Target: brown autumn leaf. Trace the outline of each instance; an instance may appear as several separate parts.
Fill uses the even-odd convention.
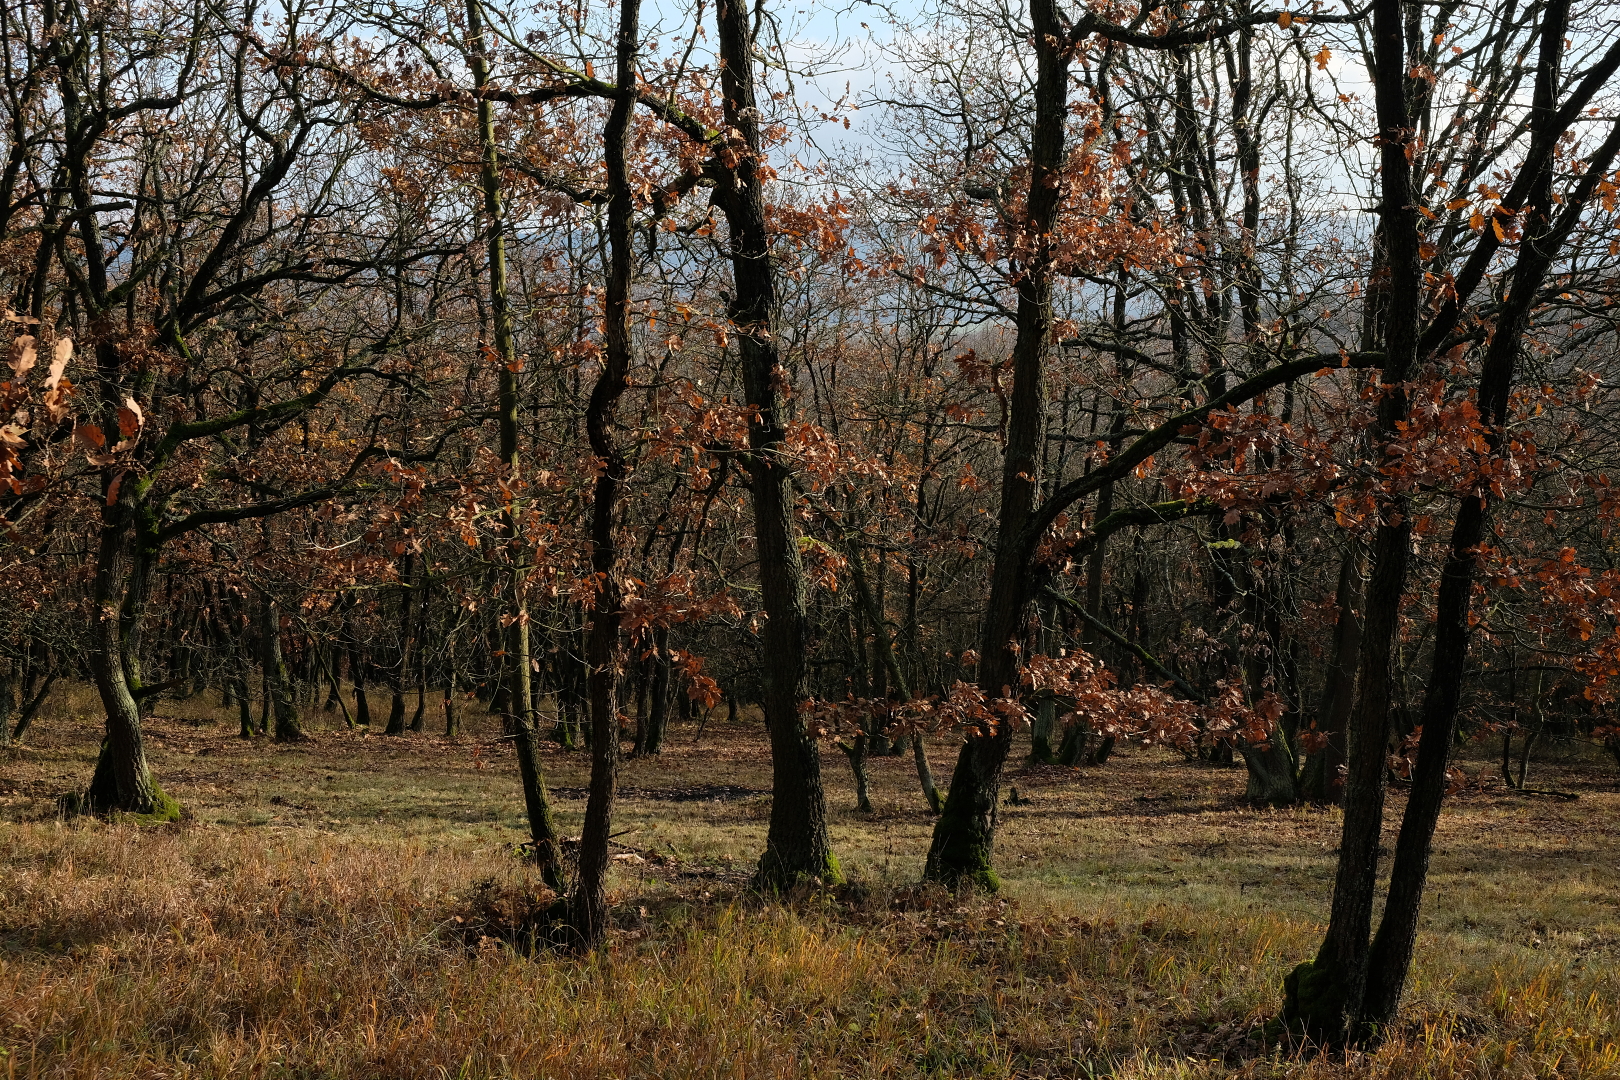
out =
[[[15,377],[21,378],[34,367],[37,359],[36,339],[30,335],[20,335],[13,342],[13,357],[11,365]]]
[[[133,397],[126,397],[123,405],[118,412],[118,423],[121,436],[125,439],[132,439],[139,431],[143,423],[144,417],[140,407]]]
[[[69,413],[67,402],[71,393],[72,383],[67,381],[65,385],[50,387],[43,396],[43,402],[50,420],[53,424],[61,422]]]
[[[54,390],[61,383],[66,367],[72,356],[73,350],[72,339],[64,337],[57,340],[53,353],[53,358],[44,385],[47,390]]]

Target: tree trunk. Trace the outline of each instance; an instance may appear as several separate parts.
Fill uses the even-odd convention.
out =
[[[179,816],[179,806],[163,792],[151,775],[145,755],[141,715],[136,700],[138,665],[130,632],[141,616],[154,551],[145,545],[133,525],[135,484],[125,484],[109,472],[103,479],[104,500],[92,596],[92,641],[89,664],[106,716],[106,730],[91,783],[83,798],[84,809],[97,813],[126,812],[157,820],[176,820]]]
[[[12,741],[20,743],[24,738],[40,708],[46,699],[53,685],[60,675],[60,669],[53,667],[46,675],[43,681],[35,692],[24,701],[11,735]]]
[[[1359,542],[1355,541],[1342,559],[1335,599],[1337,610],[1331,658],[1324,683],[1321,705],[1318,710],[1319,730],[1326,741],[1319,750],[1308,758],[1301,779],[1301,793],[1304,798],[1321,804],[1338,803],[1342,797],[1343,779],[1340,774],[1345,762],[1345,731],[1354,700],[1356,672],[1362,636],[1362,611],[1363,550]]]
[[[873,621],[879,656],[895,691],[901,700],[912,700],[913,692],[894,641],[881,617],[881,610],[870,588],[857,550],[850,548],[848,562],[858,598]],[[920,786],[931,813],[938,814],[943,810],[943,800],[937,789],[927,752],[924,734],[919,730],[911,735],[914,762]]]
[[[504,668],[507,675],[507,721],[513,732],[535,859],[548,886],[560,894],[565,891],[561,852],[541,771],[530,689],[531,675],[524,547],[518,507],[514,498],[503,511],[501,522],[509,560]],[[500,362],[497,413],[499,453],[510,483],[516,491],[520,473],[517,375],[518,363],[508,299],[504,238],[505,224],[492,102],[481,93],[490,78],[480,0],[467,0],[470,61],[478,101],[477,109],[482,157],[480,178],[489,237],[487,254],[496,356]]]
[[[13,740],[12,717],[20,710],[19,689],[21,681],[18,672],[20,664],[7,657],[0,657],[0,747],[10,746]]]
[[[582,948],[596,948],[604,938],[608,917],[605,889],[620,750],[615,692],[620,661],[620,629],[623,618],[623,601],[614,521],[627,466],[615,439],[615,409],[627,386],[632,354],[630,318],[633,196],[627,161],[629,133],[634,110],[635,63],[639,42],[639,0],[621,0],[616,52],[616,79],[620,90],[604,130],[607,181],[609,258],[604,310],[604,364],[586,408],[587,436],[599,463],[591,512],[591,566],[598,583],[588,638],[589,692],[593,732],[591,777],[579,851],[579,874],[568,914]],[[659,630],[661,644],[668,631]]]
[[[1061,201],[1070,52],[1063,44],[1065,31],[1055,0],[1031,0],[1037,68],[1028,209],[1023,228],[1032,253],[1017,284],[1017,325],[998,517],[989,595],[982,629],[977,686],[989,699],[1016,696],[1020,685],[1018,646],[1030,597],[1026,533],[1039,489],[1039,462],[1044,439],[1044,363],[1051,333],[1051,239]],[[1000,780],[1010,746],[1012,728],[1005,722],[970,732],[960,749],[943,811],[936,823],[925,872],[927,878],[953,886],[972,884],[994,891],[1000,885],[991,865]]]
[[[461,724],[454,682],[453,674],[443,688],[442,707],[445,723],[444,733],[446,737],[455,737],[461,735]]]
[[[341,663],[342,652],[334,652],[327,655],[325,672],[330,684],[329,694],[321,710],[329,713],[335,705],[340,707],[346,727],[352,732],[355,728],[355,722],[348,705],[341,692],[340,661]]]
[[[718,0],[716,14],[726,123],[740,134],[743,150],[714,195],[727,216],[735,297],[730,306],[730,321],[738,338],[746,403],[758,411],[750,427],[747,463],[751,484],[761,596],[767,619],[761,634],[762,703],[772,747],[773,797],[770,821],[757,879],[765,888],[784,889],[802,881],[834,882],[842,879],[828,836],[819,746],[801,718],[808,642],[803,577],[799,549],[794,536],[790,476],[778,450],[786,435],[776,384],[780,363],[776,322],[778,305],[760,167],[762,155],[749,7],[740,0]]]
[[[869,737],[866,733],[860,733],[848,746],[840,743],[840,747],[849,759],[856,787],[857,803],[855,809],[860,812],[872,812],[872,806],[870,800],[867,764]]]
[[[1360,1026],[1366,1032],[1379,1033],[1393,1022],[1411,965],[1434,833],[1446,791],[1448,757],[1454,741],[1470,634],[1469,613],[1480,551],[1489,524],[1491,491],[1486,485],[1461,500],[1438,593],[1432,667],[1424,698],[1417,760],[1412,773],[1412,787],[1399,831],[1384,912],[1371,948]],[[1477,398],[1489,453],[1498,454],[1504,444],[1517,358],[1533,305],[1560,250],[1596,187],[1620,152],[1620,124],[1616,122],[1606,142],[1593,154],[1577,190],[1566,197],[1555,221],[1551,168],[1534,179],[1525,217],[1526,240],[1511,275],[1510,286],[1482,366]],[[1538,144],[1559,138],[1553,119],[1569,9],[1569,0],[1553,0],[1543,17],[1532,132]]]
[[[1281,723],[1270,734],[1264,746],[1241,746],[1248,775],[1245,799],[1252,804],[1279,807],[1292,805],[1299,800],[1296,779],[1297,764],[1291,741]]]
[[[647,722],[639,750],[642,755],[654,755],[661,752],[661,746],[667,730],[672,692],[672,668],[668,644],[668,628],[660,628],[654,632],[655,652],[650,690],[650,706]]]
[[[1361,1038],[1359,1016],[1364,991],[1385,793],[1385,758],[1391,706],[1391,674],[1411,547],[1407,499],[1397,492],[1379,497],[1380,522],[1373,542],[1371,575],[1367,589],[1358,697],[1347,727],[1347,763],[1342,834],[1329,926],[1316,958],[1296,968],[1285,981],[1284,1020],[1320,1041],[1334,1045]],[[1387,283],[1373,280],[1368,303],[1383,293],[1385,358],[1375,431],[1380,462],[1397,469],[1401,466],[1391,448],[1408,413],[1405,385],[1416,370],[1423,287],[1417,202],[1408,152],[1416,137],[1409,110],[1403,8],[1399,0],[1374,0],[1372,25],[1375,98],[1380,141],[1381,221],[1388,258]]]
[[[1048,693],[1039,700],[1031,730],[1031,748],[1030,759],[1031,763],[1052,764],[1056,760],[1051,744],[1051,736],[1057,725],[1057,699]]]
[[[294,702],[291,683],[282,652],[278,608],[268,596],[262,602],[261,642],[270,706],[274,719],[274,741],[279,742],[293,742],[305,738],[297,708]]]
[[[372,722],[366,683],[366,661],[363,655],[358,653],[351,653],[350,671],[352,676],[355,705],[355,721],[357,725],[369,729]]]

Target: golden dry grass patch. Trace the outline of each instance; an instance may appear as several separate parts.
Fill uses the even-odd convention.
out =
[[[1486,791],[1454,801],[1442,822],[1423,943],[1400,1032],[1374,1054],[1342,1059],[1295,1057],[1258,1039],[1287,969],[1314,949],[1327,907],[1339,819],[1333,810],[1256,810],[1241,805],[1242,771],[1190,766],[1161,751],[1133,749],[1099,770],[1026,770],[1012,778],[1031,802],[1004,808],[998,850],[1006,896],[960,898],[915,886],[930,827],[906,759],[873,762],[876,813],[858,815],[841,755],[825,755],[836,845],[855,883],[833,895],[766,904],[742,891],[768,813],[769,760],[757,725],[676,730],[663,757],[626,763],[614,897],[618,927],[600,955],[584,959],[525,951],[519,936],[477,921],[490,903],[520,914],[541,887],[512,851],[523,831],[511,753],[487,720],[461,739],[323,731],[297,747],[244,741],[209,702],[165,703],[151,729],[154,769],[189,812],[184,824],[162,828],[54,819],[52,798],[88,777],[95,733],[75,696],[42,720],[35,743],[0,762],[0,1077],[791,1077],[1620,1076],[1620,848],[1613,827],[1620,794],[1599,760],[1547,765],[1540,781],[1581,795],[1569,804]],[[582,811],[584,755],[546,752],[565,831]]]

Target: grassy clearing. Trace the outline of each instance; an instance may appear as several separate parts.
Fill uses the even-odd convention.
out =
[[[286,749],[233,737],[234,723],[202,702],[165,703],[152,727],[154,768],[189,814],[177,827],[54,821],[51,799],[88,778],[94,750],[93,710],[80,689],[42,719],[32,746],[0,759],[0,1077],[789,1077],[1620,1076],[1620,786],[1598,756],[1542,768],[1538,783],[1579,793],[1570,804],[1487,791],[1458,799],[1442,821],[1424,940],[1400,1033],[1371,1057],[1304,1059],[1262,1047],[1254,1029],[1275,1009],[1284,972],[1316,946],[1329,899],[1337,814],[1242,807],[1242,771],[1193,768],[1158,750],[1129,750],[1100,770],[1043,769],[1014,778],[1030,804],[1005,808],[998,851],[1005,896],[961,899],[915,887],[930,827],[907,760],[874,762],[875,814],[859,815],[840,754],[825,757],[838,855],[856,883],[838,894],[764,906],[741,891],[764,832],[768,762],[758,728],[677,730],[663,759],[627,763],[615,894],[618,928],[596,958],[526,957],[508,943],[510,922],[535,898],[539,884],[510,851],[523,834],[514,763],[491,727],[456,740],[328,732]],[[583,811],[584,756],[552,752],[547,762],[565,830]]]

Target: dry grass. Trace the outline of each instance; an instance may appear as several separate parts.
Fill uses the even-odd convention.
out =
[[[1337,1061],[1265,1049],[1253,1030],[1276,1006],[1282,974],[1316,946],[1327,905],[1338,820],[1332,811],[1256,812],[1240,805],[1242,771],[1193,768],[1157,751],[1132,750],[1098,771],[1042,770],[1015,778],[1030,804],[1005,809],[999,852],[1005,898],[960,900],[914,887],[930,827],[906,761],[875,762],[876,815],[858,815],[840,754],[825,757],[838,852],[857,884],[835,895],[764,906],[740,889],[763,835],[769,767],[757,728],[677,730],[663,759],[627,764],[620,839],[640,853],[617,868],[617,928],[607,949],[589,960],[524,953],[506,942],[505,923],[534,897],[537,883],[510,851],[522,832],[514,766],[492,729],[455,739],[327,733],[287,749],[233,738],[234,725],[200,701],[166,704],[152,727],[154,768],[190,816],[170,828],[53,820],[51,798],[87,778],[95,742],[82,689],[43,719],[31,747],[0,758],[0,1077],[790,1077],[1620,1076],[1620,790],[1598,756],[1542,768],[1539,783],[1580,793],[1568,804],[1487,791],[1453,802],[1442,824],[1423,946],[1399,1034],[1373,1055]],[[582,810],[583,756],[552,753],[547,762],[566,830]]]

